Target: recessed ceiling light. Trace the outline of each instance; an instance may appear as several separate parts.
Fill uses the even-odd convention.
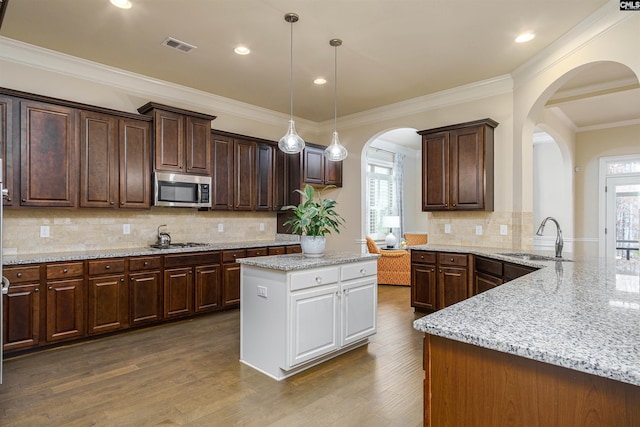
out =
[[[326,79],[322,77],[318,77],[312,82],[317,85],[323,85],[327,83],[327,81]]]
[[[133,6],[132,5],[131,1],[127,0],[110,0],[110,2],[115,6],[124,9],[129,9]]]
[[[250,53],[250,49],[244,46],[239,46],[234,49],[234,52],[239,55],[247,55]]]
[[[528,42],[528,41],[532,40],[535,36],[535,34],[530,32],[526,32],[528,33],[523,33],[519,35],[515,38],[515,42],[520,43]]]

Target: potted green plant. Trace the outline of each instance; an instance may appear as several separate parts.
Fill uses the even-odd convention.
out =
[[[328,186],[321,190],[316,191],[312,186],[307,184],[303,190],[296,189],[295,191],[302,195],[302,202],[298,205],[283,206],[282,210],[290,210],[294,215],[283,223],[292,227],[292,232],[301,236],[301,244],[303,255],[311,257],[320,257],[324,252],[326,242],[325,235],[333,232],[340,233],[339,226],[344,225],[344,220],[334,209],[337,203],[335,200],[322,197],[322,191],[336,186]]]

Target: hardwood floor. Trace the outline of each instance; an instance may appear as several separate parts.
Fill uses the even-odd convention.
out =
[[[239,310],[234,310],[152,328],[133,331],[97,340],[12,358],[4,363],[4,384],[0,385],[0,426],[230,426],[421,426],[423,383],[422,356],[422,334],[411,327],[415,316],[410,306],[410,288],[380,285],[379,290],[378,332],[369,344],[283,381],[278,382],[239,362]]]

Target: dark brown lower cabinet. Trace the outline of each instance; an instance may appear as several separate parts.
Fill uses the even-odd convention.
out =
[[[133,272],[129,274],[130,308],[130,313],[131,325],[137,325],[156,322],[162,319],[162,275],[160,270]]]
[[[4,310],[3,315],[3,336],[4,340],[3,347],[3,351],[9,351],[32,347],[39,344],[40,288],[39,283],[27,284],[11,285],[7,294],[3,296],[3,306]]]
[[[190,266],[185,268],[181,268],[166,270],[164,272],[164,317],[168,318],[184,316],[193,313],[193,272]]]
[[[195,267],[195,312],[199,313],[202,312],[214,310],[220,307],[221,303],[221,288],[220,284],[221,278],[221,266],[218,264],[211,264],[213,265],[199,266]]]
[[[70,279],[47,282],[46,299],[46,338],[47,342],[53,342],[83,337],[85,332],[84,311],[84,278],[76,278]]]
[[[236,259],[247,257],[247,250],[243,249],[239,249],[237,250],[233,250],[223,251],[222,256],[223,263],[222,266],[222,308],[229,308],[239,306],[240,300],[240,264],[236,262]]]
[[[465,254],[441,253],[422,251],[412,251],[412,282],[411,303],[413,307],[419,310],[431,311],[441,309],[461,301],[469,297],[471,284],[469,280],[468,260],[469,255]]]
[[[165,255],[164,288],[164,318],[182,317],[198,312],[212,310],[218,307],[220,303],[220,252],[206,252],[197,254],[181,255]]]
[[[88,271],[89,277],[87,283],[88,289],[87,334],[95,334],[108,332],[128,327],[128,300],[129,296],[128,287],[124,272],[125,268],[125,260],[121,258],[91,261],[88,262]]]

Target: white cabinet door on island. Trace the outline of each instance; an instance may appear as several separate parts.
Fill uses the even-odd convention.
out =
[[[336,356],[368,343],[368,337],[376,333],[377,299],[377,265],[375,260],[356,261],[344,264],[293,270],[282,270],[241,263],[241,338],[240,361],[277,380],[281,380]],[[274,262],[304,259],[299,253],[274,257],[261,257],[263,262],[269,258]]]

